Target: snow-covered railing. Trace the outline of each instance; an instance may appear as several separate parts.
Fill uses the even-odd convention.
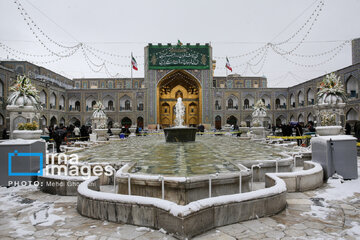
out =
[[[276,176],[272,176],[275,184],[273,186],[251,192],[242,193],[240,194],[226,195],[203,199],[192,202],[186,205],[179,205],[170,201],[157,198],[147,197],[132,195],[117,194],[95,191],[88,188],[88,185],[97,180],[99,177],[91,177],[79,185],[78,189],[78,193],[84,197],[87,197],[93,200],[101,200],[113,202],[117,202],[127,204],[134,204],[152,206],[166,211],[170,213],[174,216],[183,217],[187,216],[197,211],[211,207],[240,202],[271,197],[286,192],[286,186],[284,181]]]
[[[320,164],[315,162],[309,161],[304,161],[304,170],[292,172],[274,173],[267,173],[265,180],[265,186],[270,186],[273,184],[272,181],[273,176],[277,175],[276,176],[284,180],[286,184],[288,192],[301,192],[318,188],[323,184],[323,169]]]

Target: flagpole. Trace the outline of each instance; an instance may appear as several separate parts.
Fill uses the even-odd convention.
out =
[[[130,63],[131,71],[131,89],[133,86],[133,71],[132,60],[133,56],[131,51],[131,65]]]

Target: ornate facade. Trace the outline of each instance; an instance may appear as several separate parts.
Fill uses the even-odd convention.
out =
[[[154,46],[150,44],[145,49],[145,78],[93,78],[69,79],[42,67],[23,61],[6,61],[0,62],[0,96],[2,104],[0,111],[0,129],[8,127],[8,114],[5,109],[6,99],[9,94],[9,89],[18,74],[25,74],[31,78],[40,92],[40,98],[44,108],[41,114],[40,127],[57,124],[91,124],[92,109],[96,101],[103,101],[110,126],[115,121],[123,125],[138,125],[143,127],[159,125],[166,126],[172,125],[174,120],[174,107],[177,97],[182,97],[184,102],[186,111],[185,124],[190,125],[206,124],[219,128],[227,123],[233,124],[243,122],[250,124],[253,107],[256,101],[262,99],[268,109],[269,122],[273,124],[285,123],[291,121],[307,122],[316,120],[315,112],[313,107],[316,102],[316,94],[323,76],[322,76],[288,88],[268,88],[266,77],[247,77],[234,74],[224,77],[213,76],[212,48],[208,44],[202,45],[187,45],[183,46],[159,45]],[[342,122],[348,121],[352,122],[360,120],[360,101],[359,96],[360,62],[357,58],[360,44],[356,41],[353,45],[353,65],[334,71],[341,78],[348,94],[349,99]]]

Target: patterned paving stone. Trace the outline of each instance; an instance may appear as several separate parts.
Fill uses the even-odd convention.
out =
[[[227,240],[234,240],[237,239],[233,237],[221,232],[218,230],[212,230],[207,233],[194,238],[194,240]]]
[[[295,224],[291,226],[290,225],[290,229],[302,230],[307,229],[307,225],[306,227],[303,223],[297,223],[299,224]]]
[[[292,237],[299,237],[306,236],[306,233],[304,231],[292,229],[287,229],[289,230],[285,230],[284,232],[287,236]]]
[[[265,236],[272,239],[280,239],[285,236],[284,232],[280,231],[270,231],[266,233],[265,232]]]

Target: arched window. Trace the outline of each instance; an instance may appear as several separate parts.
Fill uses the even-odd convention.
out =
[[[304,106],[304,95],[302,91],[301,90],[298,94],[298,102],[299,106]]]
[[[236,125],[237,123],[237,118],[233,116],[229,116],[231,117],[227,118],[227,122],[226,120],[227,124],[233,125]]]
[[[219,103],[219,100],[216,100],[215,103],[215,110],[221,110],[221,107]]]
[[[113,111],[114,111],[113,101],[111,100],[109,100],[108,103],[108,110]]]
[[[221,129],[221,124],[222,126],[221,121],[221,115],[220,117],[219,115],[215,117],[215,128],[217,129]]]
[[[3,115],[1,113],[0,115],[0,126],[4,125],[4,121],[5,123]]]
[[[81,110],[80,107],[80,101],[76,101],[75,104],[75,109],[76,111],[80,111]]]
[[[280,108],[280,100],[278,97],[275,101],[276,109]]]
[[[354,78],[356,77],[350,76],[347,81],[346,84],[346,90],[348,94],[349,98],[357,98],[358,94],[358,81]]]
[[[234,100],[230,99],[228,101],[228,108],[231,109],[233,108],[233,101]]]
[[[315,96],[314,91],[310,88],[307,93],[307,101],[308,105],[314,105],[315,103]]]
[[[63,96],[61,96],[59,100],[59,110],[64,110],[65,106],[65,97]]]
[[[125,110],[131,110],[130,104],[130,100],[126,100],[125,103]]]
[[[359,120],[358,113],[352,108],[347,112],[346,116],[346,120],[348,121],[352,121],[357,120],[355,121]]]
[[[183,98],[183,94],[180,90],[178,91],[177,91],[175,95],[176,99],[180,97],[181,98]]]
[[[56,109],[56,94],[54,93],[53,92],[50,96],[50,109]]]
[[[43,89],[40,93],[40,99],[41,105],[44,107],[42,108],[47,108],[47,95],[45,91]]]
[[[17,74],[23,75],[24,74],[24,70],[23,66],[16,66],[15,71]]]
[[[4,85],[2,81],[0,79],[0,98],[4,97]]]
[[[250,100],[246,99],[244,101],[244,108],[247,109],[249,108],[249,101]]]
[[[293,94],[291,94],[290,97],[290,103],[293,108],[295,108],[295,98]]]
[[[168,113],[169,111],[170,106],[169,105],[168,103],[163,103],[162,105],[163,113]]]

